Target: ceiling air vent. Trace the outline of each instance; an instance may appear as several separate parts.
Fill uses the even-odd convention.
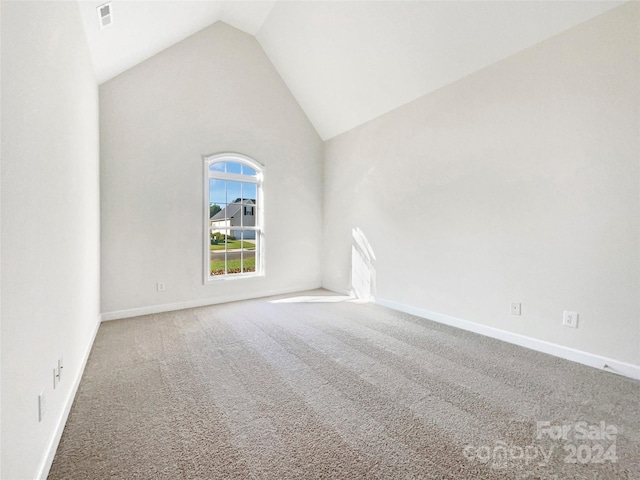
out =
[[[97,7],[97,9],[99,24],[101,29],[105,28],[111,25],[113,21],[112,6],[110,2]]]

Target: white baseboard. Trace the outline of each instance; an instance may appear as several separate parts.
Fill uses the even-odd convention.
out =
[[[37,479],[46,480],[50,470],[60,441],[78,389],[91,351],[100,325],[100,318],[98,318],[91,339],[81,360],[81,367],[73,381],[72,386],[65,401],[63,412],[59,418],[55,429],[47,450],[47,454],[44,458],[38,470]]]
[[[306,285],[301,285],[294,288],[282,289],[277,289],[269,291],[260,291],[258,297],[250,292],[243,294],[232,296],[225,296],[221,298],[206,298],[166,304],[156,305],[102,313],[101,317],[101,321],[107,321],[121,319],[166,312],[231,302],[245,300],[260,298],[276,295],[286,294],[322,288],[322,286],[318,283]]]
[[[552,343],[469,321],[420,308],[403,304],[382,298],[375,298],[374,303],[392,309],[465,330],[469,331],[551,355],[630,378],[640,380],[640,366],[627,363],[595,354]]]

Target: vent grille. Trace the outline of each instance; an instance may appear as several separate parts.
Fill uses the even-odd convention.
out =
[[[100,27],[102,29],[110,26],[113,22],[112,5],[110,1],[109,3],[104,4],[97,7],[98,18]]]

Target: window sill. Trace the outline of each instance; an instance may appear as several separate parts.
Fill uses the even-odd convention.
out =
[[[218,276],[210,277],[205,281],[205,284],[213,284],[222,282],[233,281],[244,279],[256,278],[260,278],[266,276],[262,273],[257,274],[253,273],[251,274],[244,274],[222,275]]]

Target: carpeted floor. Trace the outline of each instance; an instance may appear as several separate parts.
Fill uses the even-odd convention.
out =
[[[277,297],[186,310],[104,323],[100,328],[48,478],[53,479],[263,479],[556,479],[640,479],[640,386],[639,382],[376,306],[342,301],[326,291],[313,291],[305,296]]]

